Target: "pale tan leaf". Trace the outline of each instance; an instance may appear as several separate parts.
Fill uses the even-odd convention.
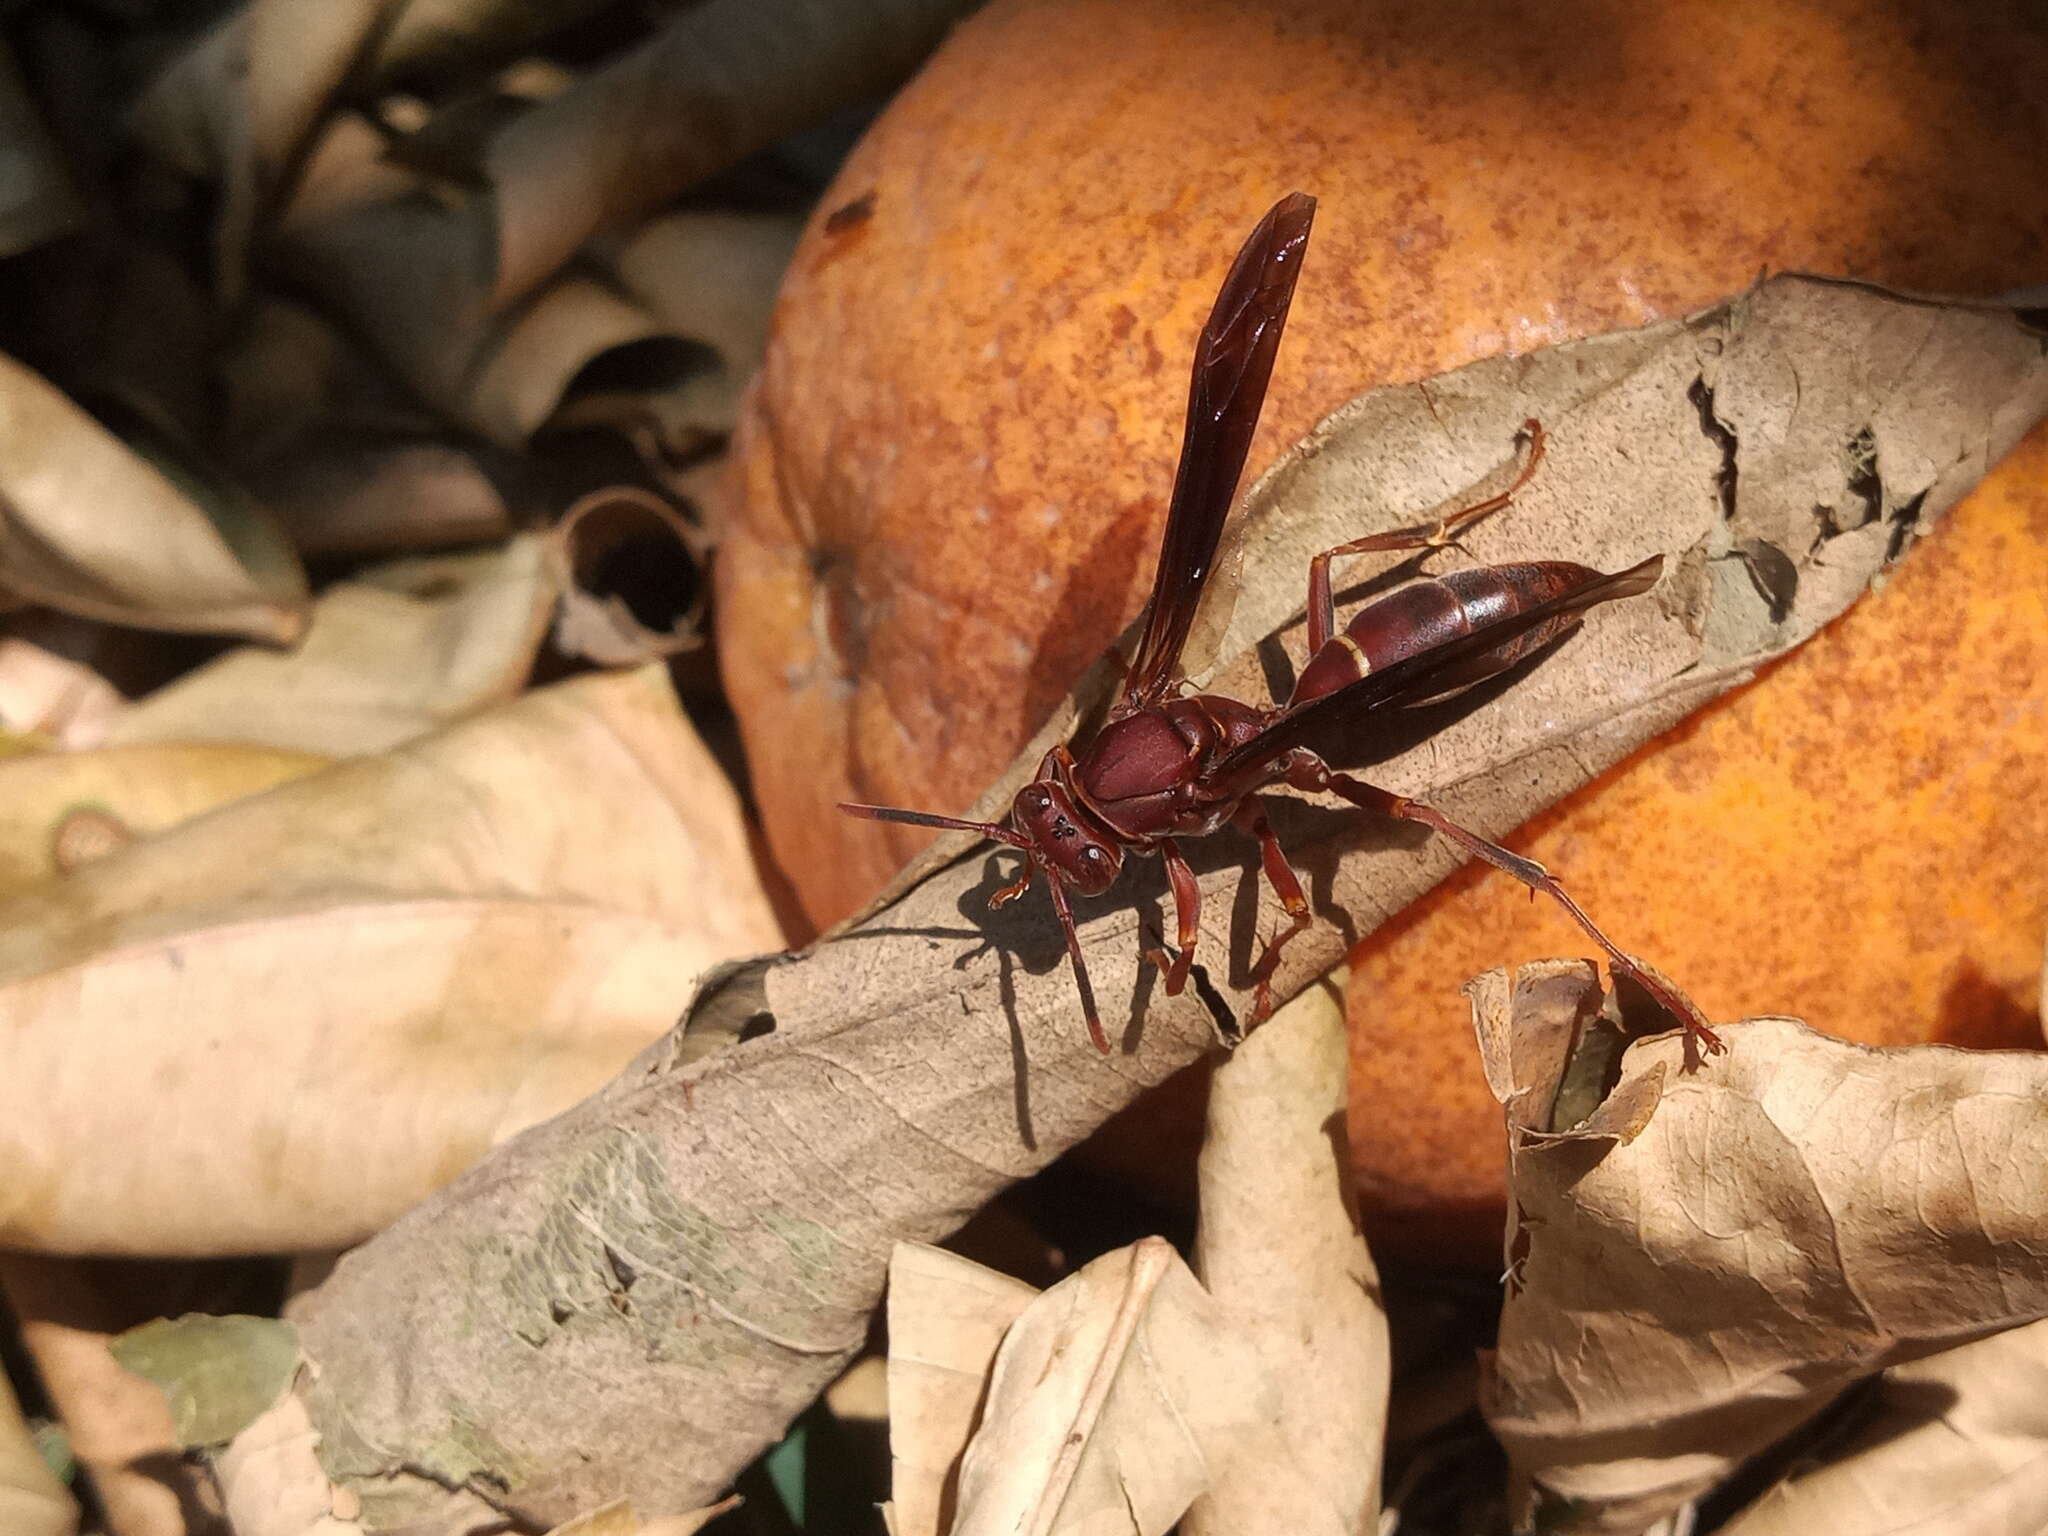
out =
[[[697,1510],[681,1514],[656,1517],[647,1521],[640,1529],[638,1536],[694,1536],[715,1518],[740,1506],[745,1501],[741,1495],[731,1495],[726,1498]]]
[[[319,769],[327,761],[314,755],[240,746],[170,744],[19,757],[0,761],[0,898],[10,896],[58,873],[67,835],[75,837],[80,817],[99,814],[134,836],[146,836],[172,827],[208,810]],[[74,857],[62,865],[67,870],[80,861]]]
[[[1390,1365],[1387,1326],[1376,1269],[1358,1222],[1342,1134],[1349,1073],[1341,973],[1302,993],[1247,1039],[1213,1074],[1200,1168],[1201,1218],[1194,1259],[1197,1271],[1269,1381],[1276,1460],[1235,1457],[1214,1464],[1210,1489],[1188,1512],[1181,1529],[1189,1536],[1357,1536],[1376,1528]]]
[[[602,354],[664,336],[663,328],[650,314],[606,286],[577,276],[564,276],[536,292],[478,342],[459,403],[461,417],[501,445],[521,445],[557,411],[572,380]]]
[[[475,447],[430,437],[337,431],[318,433],[303,449],[243,470],[252,487],[274,511],[306,556],[357,556],[498,542],[514,533],[514,510],[496,472],[505,465],[484,462]],[[515,468],[511,480],[527,480]]]
[[[230,494],[196,500],[33,371],[0,355],[0,592],[95,619],[147,628],[239,634],[275,643],[292,641],[303,629],[306,598],[303,572],[268,520]]]
[[[231,1529],[239,1536],[359,1536],[365,1528],[359,1519],[360,1500],[331,1484],[322,1470],[316,1452],[317,1439],[300,1400],[288,1393],[268,1408],[214,1458],[214,1467]]]
[[[693,209],[656,218],[616,244],[607,261],[621,283],[673,334],[706,348],[723,388],[702,393],[704,413],[687,424],[707,433],[727,434],[734,425],[734,413],[712,409],[715,403],[735,404],[740,388],[758,367],[766,341],[773,301],[803,222],[790,216]]]
[[[64,749],[75,750],[99,746],[115,718],[126,708],[126,701],[105,679],[88,667],[15,636],[0,637],[0,728],[13,733],[37,733]]]
[[[681,13],[647,44],[611,62],[574,88],[511,124],[492,146],[486,161],[499,212],[498,278],[492,302],[500,307],[553,272],[590,236],[660,207],[713,171],[826,115],[839,105],[878,96],[900,82],[971,6],[958,0],[899,0],[848,8],[822,0],[710,0]]]
[[[1799,1468],[1721,1529],[1723,1536],[1800,1536],[1823,1531],[1832,1536],[1995,1536],[2048,1529],[2048,1320],[2019,1328],[1886,1371],[1868,1412],[1847,1444],[1829,1443],[1820,1465]]]
[[[359,1240],[510,1134],[575,1102],[668,1025],[708,965],[779,942],[729,786],[681,717],[664,675],[655,671],[589,678],[541,691],[390,754],[341,765],[223,809],[0,904],[0,1034],[11,1069],[0,1078],[0,1241],[51,1251],[196,1253],[337,1247]]]
[[[330,131],[284,224],[282,258],[299,283],[322,294],[397,374],[444,413],[505,447],[517,447],[556,412],[571,381],[604,353],[664,337],[662,326],[626,294],[573,272],[547,280],[500,310],[483,302],[491,275],[487,210],[444,206],[428,178],[369,156],[374,148],[357,123],[342,118]]]
[[[328,588],[315,602],[307,636],[289,653],[246,647],[228,653],[134,704],[107,734],[112,745],[176,741],[229,741],[339,757],[382,751],[515,694],[523,686],[559,591],[543,538],[524,535],[493,551],[395,561]]]
[[[13,1536],[76,1536],[80,1513],[68,1490],[47,1463],[23,1415],[18,1400],[5,1374],[0,1372],[0,1528]]]
[[[888,1297],[889,1342],[888,1393],[892,1469],[890,1522],[893,1536],[941,1536],[950,1529],[957,1498],[957,1463],[976,1427],[991,1368],[1005,1332],[1038,1294],[1033,1287],[946,1251],[917,1243],[898,1243],[891,1255]]]
[[[703,209],[673,213],[654,219],[619,241],[607,260],[623,285],[676,334],[701,343],[716,352],[731,372],[742,379],[754,372],[765,346],[774,298],[803,223],[792,216]]]
[[[1517,1126],[1509,1140],[1512,1277],[1484,1396],[1488,1419],[1535,1504],[1563,1530],[1635,1530],[1674,1511],[1869,1373],[2048,1316],[2048,1253],[2035,1173],[2048,1149],[2048,1056],[1927,1046],[1877,1049],[1826,1038],[1789,1019],[1756,1019],[1722,1029],[1729,1052],[1686,1074],[1681,1040],[1665,1035],[1629,1046],[1609,1100],[1633,1107],[1536,1132]],[[1491,984],[1475,992],[1475,1011],[1598,1012],[1598,985],[1589,963],[1537,967],[1529,987]],[[1482,1047],[1494,1051],[1512,1034],[1494,1016],[1481,1031]]]
[[[1184,1368],[1198,1360],[1214,1369],[1215,1308],[1171,1245],[1150,1237],[1093,1262],[1040,1296],[1008,1331],[993,1366],[982,1424],[960,1461],[958,1513],[951,1536],[1048,1536],[1055,1532],[1124,1532],[1161,1536],[1208,1484],[1203,1445],[1189,1424]]]
[[[217,363],[217,381],[224,394],[219,431],[236,474],[274,513],[304,556],[384,554],[504,540],[513,532],[510,498],[529,498],[533,468],[456,434],[409,395],[331,322],[304,305],[259,293]]]

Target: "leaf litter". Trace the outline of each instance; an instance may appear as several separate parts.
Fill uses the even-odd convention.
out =
[[[993,868],[942,846],[866,917],[805,958],[723,966],[666,1040],[688,974],[777,940],[725,785],[650,676],[580,681],[520,698],[575,553],[536,563],[533,511],[639,474],[688,503],[704,493],[795,225],[789,209],[667,208],[673,194],[761,139],[900,75],[959,7],[921,0],[847,21],[819,79],[776,62],[785,37],[719,3],[647,21],[643,42],[595,70],[512,54],[593,14],[588,1],[352,0],[306,36],[285,5],[233,9],[170,68],[135,121],[162,161],[215,184],[214,287],[253,320],[221,338],[232,418],[214,468],[148,424],[196,425],[218,380],[127,347],[102,383],[115,433],[18,363],[0,395],[62,450],[0,466],[10,596],[132,624],[304,643],[290,656],[245,646],[127,706],[87,670],[22,709],[64,744],[137,744],[8,759],[0,1018],[28,1069],[7,1112],[11,1242],[190,1253],[349,1242],[639,1053],[595,1099],[503,1148],[300,1300],[316,1368],[215,1465],[240,1528],[352,1530],[417,1513],[423,1531],[523,1519],[586,1533],[693,1529],[699,1507],[858,1349],[893,1250],[898,1531],[948,1528],[942,1505],[1002,1525],[1006,1497],[1061,1530],[1090,1510],[1123,1529],[1362,1529],[1374,1521],[1388,1352],[1375,1278],[1343,1198],[1327,1052],[1257,1066],[1290,1037],[1263,1031],[1219,1078],[1193,1268],[1155,1240],[1109,1256],[1042,1296],[911,1244],[935,1238],[1211,1042],[1241,1008],[1252,912],[1214,935],[1200,996],[1164,1000],[1134,958],[1160,893],[1094,913],[1086,937],[1099,971],[1130,976],[1127,1053],[1105,1065],[1075,1043],[1062,958],[1042,913],[982,914]],[[1387,775],[1489,831],[1507,827],[1800,639],[1855,597],[2043,410],[2040,350],[1999,314],[1783,279],[1692,320],[1499,362],[1352,402],[1258,484],[1234,530],[1244,567],[1206,617],[1221,688],[1255,698],[1276,637],[1296,650],[1306,554],[1487,482],[1524,415],[1551,429],[1553,462],[1520,511],[1475,531],[1473,559],[1523,556],[1536,519],[1548,552],[1610,566],[1655,550],[1675,558],[1658,597],[1601,615],[1503,702],[1394,760]],[[2028,1130],[1989,1115],[1982,1083],[1914,1079],[1918,1163],[1876,1158],[1846,1199],[1934,1273],[1980,1276],[1944,1336],[1909,1280],[1816,1281],[1789,1216],[1829,1200],[1749,1188],[1682,1129],[1710,1090],[1775,1105],[1784,1084],[1683,1077],[1668,1041],[1633,1043],[1558,972],[1545,1026],[1502,1025],[1488,1065],[1530,1168],[1592,1159],[1563,1201],[1662,1146],[1672,1185],[1637,1186],[1638,1245],[1667,1197],[1719,1236],[1718,1260],[1670,1259],[1702,1296],[1760,1253],[1795,1278],[1762,1347],[1738,1307],[1715,1338],[1772,1384],[1785,1422],[1808,1419],[1841,1381],[1871,1380],[1869,1413],[1818,1462],[1791,1462],[1731,1527],[2013,1517],[2029,1508],[2032,1421],[1990,1383],[2030,1380],[2024,1194],[1990,1182],[2011,1230],[1924,1192],[1953,1158],[1981,1174]],[[1626,1316],[1530,1299],[1578,1225],[1538,1226],[1525,1205],[1490,1401],[1530,1492],[1591,1479],[1574,1519],[1669,1524],[1762,1441],[1695,1435],[1700,1360],[1652,1383],[1668,1437],[1615,1472],[1608,1423],[1562,1423],[1543,1401],[1546,1329],[1620,1327]],[[1442,852],[1290,807],[1283,823],[1326,919],[1291,952],[1290,991],[1451,866]],[[690,638],[620,599],[568,597],[556,650],[622,665]],[[1085,1380],[981,1389],[1008,1337],[1017,1359],[1096,1338]],[[74,192],[48,155],[8,231],[24,247],[61,236]],[[497,547],[348,573],[309,600],[299,555],[378,556],[469,541]],[[658,79],[699,105],[738,95],[735,133],[674,141]],[[208,329],[133,250],[135,294],[164,295],[178,353]],[[1840,1293],[1871,1312],[1832,1357],[1814,1341]],[[1796,1025],[1761,1020],[1736,1030],[1816,1072]],[[1245,868],[1218,852],[1200,865],[1207,894],[1227,899]],[[1079,1452],[1025,1431],[1085,1417]],[[209,1082],[194,1049],[210,1042],[239,1075]],[[1047,726],[1049,740],[1089,706],[1100,674]],[[113,552],[108,527],[141,531],[147,560]],[[190,1171],[224,1154],[218,1189]]]
[[[1146,1088],[1204,1054],[1247,1001],[1249,934],[1214,934],[1204,984],[1167,999],[1137,954],[1160,927],[1158,883],[1084,913],[1083,942],[1112,1008],[1133,1021],[1107,1062],[1074,1026],[1072,985],[1052,918],[1029,903],[985,913],[1008,862],[944,839],[869,911],[802,956],[746,964],[715,977],[699,1007],[744,1038],[707,1055],[689,1049],[690,1018],[605,1090],[515,1142],[355,1252],[299,1308],[306,1346],[322,1373],[305,1389],[332,1471],[395,1495],[404,1484],[504,1477],[510,1503],[543,1520],[621,1493],[660,1507],[700,1506],[769,1443],[860,1349],[894,1243],[942,1238],[1006,1185],[1041,1167]],[[1526,552],[1524,519],[1544,529],[1544,552],[1612,569],[1661,550],[1670,573],[1656,595],[1604,610],[1508,694],[1385,764],[1379,777],[1486,833],[1503,832],[1808,635],[1882,571],[1895,541],[1840,528],[1809,501],[1810,530],[1784,552],[1798,578],[1782,604],[1719,582],[1709,548],[1786,505],[1771,477],[1796,473],[1810,495],[1814,468],[1777,453],[1753,476],[1737,436],[1730,499],[1726,443],[1702,430],[1695,388],[1710,357],[1720,392],[1802,389],[1802,408],[1827,417],[1833,505],[1858,494],[1840,445],[1874,431],[1880,480],[1900,462],[1902,524],[1931,521],[2048,408],[2048,369],[2036,336],[2003,312],[1910,300],[1853,284],[1781,277],[1700,316],[1465,368],[1426,385],[1376,390],[1340,410],[1252,488],[1243,515],[1244,571],[1214,684],[1238,696],[1261,697],[1259,645],[1296,635],[1306,555],[1379,520],[1399,523],[1504,465],[1523,419],[1544,421],[1551,455],[1513,514],[1475,530],[1469,554],[1482,562]],[[1319,913],[1276,980],[1285,997],[1455,865],[1450,853],[1355,817],[1282,802],[1277,819]],[[1228,913],[1246,866],[1219,838],[1198,846],[1208,911]],[[626,1254],[636,1276],[630,1310],[605,1305],[609,1253]],[[430,1430],[449,1416],[492,1425],[492,1444],[450,1447]],[[457,1293],[491,1325],[450,1337],[437,1298]],[[1032,772],[1042,741],[1022,755],[995,795]],[[408,1391],[392,1392],[390,1361],[404,1356]],[[1085,709],[1087,682],[1049,733]]]

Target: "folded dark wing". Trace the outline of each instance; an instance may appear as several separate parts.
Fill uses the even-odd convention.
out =
[[[1313,219],[1315,200],[1296,192],[1274,205],[1237,254],[1198,342],[1182,449],[1144,633],[1124,692],[1131,708],[1156,701],[1177,678],[1176,668],[1217,551],[1259,417]]]

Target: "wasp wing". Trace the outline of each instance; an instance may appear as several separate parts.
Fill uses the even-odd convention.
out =
[[[1176,668],[1217,551],[1259,417],[1316,208],[1314,198],[1294,192],[1275,205],[1254,230],[1234,260],[1197,345],[1183,444],[1144,630],[1123,694],[1127,709],[1157,702],[1177,679]]]

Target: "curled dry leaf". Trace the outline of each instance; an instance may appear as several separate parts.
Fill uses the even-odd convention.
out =
[[[1833,1040],[1788,1019],[1757,1019],[1722,1029],[1729,1053],[1688,1076],[1677,1037],[1630,1045],[1609,1094],[1589,1115],[1520,1115],[1510,1140],[1511,1282],[1484,1394],[1487,1416],[1534,1504],[1562,1530],[1638,1530],[1695,1497],[1869,1373],[2048,1316],[2048,1262],[2035,1171],[2048,1151],[2048,1056],[1927,1046],[1879,1049]],[[1601,1008],[1591,965],[1559,962],[1480,979],[1474,1002],[1490,1081],[1539,1106],[1556,1092],[1569,1051],[1537,1050],[1550,1071],[1502,1059],[1525,1014],[1538,1032],[1567,1033]]]
[[[306,638],[290,653],[247,647],[228,653],[139,701],[107,733],[111,745],[177,741],[230,741],[340,757],[383,751],[517,693],[526,680],[559,590],[544,538],[525,535],[493,551],[395,561],[328,588],[314,604]]]
[[[555,427],[607,424],[631,437],[652,469],[680,488],[675,476],[724,442],[736,423],[740,391],[759,365],[775,295],[803,222],[793,216],[717,210],[691,210],[658,218],[606,251],[603,258],[620,283],[686,347],[668,362],[669,375],[650,378],[640,388],[582,392],[555,417]]]
[[[216,279],[224,297],[240,297],[249,249],[259,223],[288,188],[309,139],[339,87],[360,62],[394,0],[340,0],[312,7],[269,0],[253,0],[223,19],[161,72],[133,111],[132,121],[141,141],[187,174],[216,180],[222,192],[215,237]]]
[[[295,557],[264,516],[229,492],[202,499],[136,453],[36,373],[0,355],[0,594],[108,622],[148,628],[244,635],[271,643],[291,642],[305,627],[306,583]]]
[[[1082,1032],[1058,929],[1042,898],[986,911],[1014,861],[945,839],[882,902],[801,957],[721,973],[692,1009],[749,1037],[698,1061],[675,1036],[601,1094],[533,1133],[347,1258],[303,1307],[304,1339],[323,1372],[309,1391],[331,1470],[400,1487],[499,1478],[510,1503],[548,1520],[619,1494],[674,1508],[713,1497],[860,1348],[895,1240],[933,1240],[1215,1043],[1218,1019],[1246,1006],[1256,940],[1244,847],[1220,836],[1192,845],[1208,914],[1198,984],[1168,999],[1139,954],[1162,929],[1163,882],[1152,864],[1079,916],[1099,995],[1127,1028],[1119,1055],[1098,1057]],[[1309,553],[1378,527],[1408,523],[1505,462],[1519,423],[1540,417],[1551,453],[1525,507],[1471,535],[1475,559],[1527,558],[1534,527],[1543,553],[1615,569],[1661,550],[1668,575],[1655,594],[1607,608],[1501,697],[1387,763],[1381,782],[1429,797],[1468,826],[1498,835],[1832,618],[1918,524],[1938,515],[2048,407],[2048,365],[2036,336],[2010,314],[1953,309],[1813,279],[1781,279],[1693,318],[1470,367],[1423,385],[1375,391],[1341,410],[1250,492],[1243,577],[1218,688],[1254,700],[1265,695],[1257,644],[1297,623]],[[1453,867],[1449,852],[1363,817],[1275,799],[1273,816],[1318,911],[1275,980],[1287,997]],[[1783,551],[1799,582],[1783,610],[1716,572],[1734,536],[1720,493],[1730,466],[1748,491],[1778,508],[1877,504],[1877,519],[1846,530],[1817,513]],[[1697,391],[1711,360],[1716,398],[1799,400],[1799,456],[1703,429]],[[454,1339],[439,1324],[444,1296],[458,1293],[487,1325]],[[1845,448],[1881,414],[1876,488]],[[492,1425],[493,1443],[451,1448],[437,1431],[452,1419]],[[635,1266],[630,1313],[608,1302],[611,1252]],[[1043,741],[1004,777],[1008,789],[1034,770]]]
[[[499,311],[485,305],[492,236],[488,204],[446,204],[430,179],[382,158],[382,137],[359,117],[336,118],[314,148],[306,181],[281,218],[277,261],[300,286],[317,293],[411,389],[447,416],[507,447],[517,447],[556,411],[570,382],[602,353],[662,338],[661,326],[632,300],[608,285],[571,272],[546,283]]]
[[[906,76],[968,6],[961,0],[901,0],[848,8],[825,0],[711,0],[683,10],[651,40],[508,123],[487,145],[482,172],[487,187],[455,202],[393,183],[394,169],[359,152],[335,157],[353,169],[340,175],[325,166],[318,200],[287,211],[280,232],[280,260],[338,310],[424,396],[501,443],[518,443],[553,414],[570,380],[604,350],[665,335],[660,322],[613,290],[564,270],[579,247],[604,229],[629,224],[707,177],[840,108],[876,96]]]
[[[257,294],[217,361],[223,452],[234,471],[278,518],[302,554],[360,556],[500,541],[513,532],[514,508],[533,498],[535,466],[456,433],[408,394],[332,323],[308,307],[270,294]]]
[[[488,150],[485,170],[496,194],[498,251],[493,307],[501,307],[553,272],[589,237],[653,211],[716,171],[850,104],[875,99],[907,77],[971,5],[963,0],[898,0],[849,8],[826,0],[710,0],[680,13],[654,38],[508,126]]]
[[[4,1373],[0,1373],[0,1527],[14,1536],[76,1536],[80,1511],[67,1489],[45,1461],[40,1448],[23,1415],[17,1397]]]
[[[202,813],[325,766],[326,760],[309,754],[237,746],[168,744],[19,757],[0,761],[0,897],[6,897],[88,862],[80,835],[95,823],[117,830],[117,844],[164,830]]]
[[[954,1536],[1095,1531],[1162,1536],[1208,1485],[1207,1456],[1217,1449],[1215,1413],[1238,1400],[1256,1367],[1241,1344],[1232,1350],[1211,1301],[1169,1243],[1149,1237],[1094,1261],[1038,1298],[1007,1332],[992,1369],[982,1425],[962,1456]]]
[[[2048,1321],[2038,1322],[1885,1371],[1850,1440],[1827,1444],[1822,1462],[1797,1469],[1721,1529],[1725,1536],[1799,1536],[1821,1530],[1833,1536],[1995,1536],[2048,1529]]]
[[[777,942],[730,788],[682,718],[664,676],[655,671],[589,678],[537,692],[402,750],[334,767],[147,840],[0,906],[0,1032],[11,1068],[0,1080],[0,1241],[45,1250],[192,1254],[338,1247],[361,1239],[508,1135],[576,1100],[667,1026],[706,967]],[[92,1072],[79,1071],[81,1035],[95,1041]]]
[[[587,495],[565,513],[548,540],[548,559],[561,600],[554,627],[554,645],[565,655],[585,658],[601,666],[630,666],[701,645],[699,567],[705,552],[702,540],[666,501],[636,488],[623,487]],[[667,620],[665,629],[654,629],[643,621],[642,614]]]

